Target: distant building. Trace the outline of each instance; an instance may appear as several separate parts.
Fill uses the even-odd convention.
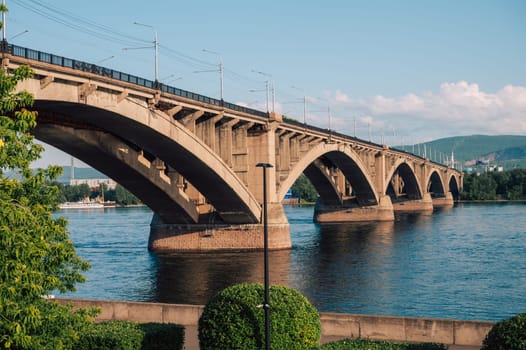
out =
[[[99,188],[100,184],[105,184],[107,189],[115,189],[117,183],[113,180],[109,178],[103,178],[99,179],[70,179],[69,184],[72,186],[84,184],[87,184],[91,189],[95,189]]]
[[[294,196],[291,189],[289,189],[286,194],[283,200],[282,199],[282,204],[299,204],[299,198]]]

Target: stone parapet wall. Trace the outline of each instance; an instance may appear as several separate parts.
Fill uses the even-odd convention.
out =
[[[320,313],[322,328],[322,337],[326,340],[333,340],[358,337],[375,339],[416,342],[432,342],[453,345],[480,346],[484,338],[495,323],[480,321],[460,321],[456,320],[364,315]],[[71,303],[76,307],[101,307],[101,313],[96,320],[125,320],[139,322],[175,323],[180,325],[196,327],[204,306],[137,302],[72,299],[62,299],[56,299],[62,303]]]

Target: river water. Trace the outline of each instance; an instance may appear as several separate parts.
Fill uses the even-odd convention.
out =
[[[481,204],[466,203],[430,214],[398,214],[394,222],[321,225],[312,223],[313,207],[286,207],[293,245],[292,250],[269,252],[271,284],[284,284],[299,290],[321,311],[330,312],[495,321],[526,311],[526,203]],[[109,208],[97,211],[60,211],[56,214],[69,218],[69,229],[79,255],[92,263],[92,269],[85,274],[88,282],[78,285],[78,291],[65,296],[80,298],[196,304],[204,304],[217,291],[237,282],[263,282],[263,254],[258,252],[200,253],[153,253],[146,249],[152,213],[146,208]]]

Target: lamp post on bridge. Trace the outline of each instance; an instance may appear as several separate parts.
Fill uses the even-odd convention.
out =
[[[194,73],[209,72],[214,72],[218,71],[220,75],[220,100],[224,102],[224,68],[221,53],[210,50],[204,49],[201,51],[205,52],[219,56],[219,68],[220,69],[216,70],[194,71]]]
[[[291,87],[300,91],[302,91],[303,95],[302,101],[303,103],[303,121],[305,127],[306,125],[306,112],[307,102],[307,98],[304,92],[304,90],[295,86],[291,86]]]
[[[264,244],[264,301],[263,306],[265,314],[265,349],[270,350],[270,315],[269,280],[268,245],[268,229],[267,196],[267,181],[266,177],[267,169],[273,167],[270,163],[259,163],[255,166],[263,168],[263,200]]]
[[[141,26],[150,28],[155,31],[154,32],[154,39],[153,46],[142,47],[126,48],[121,49],[124,50],[130,50],[143,49],[154,48],[154,52],[155,56],[154,58],[155,74],[154,73],[155,80],[155,84],[157,85],[159,80],[158,79],[158,43],[158,36],[157,31],[154,26],[137,22],[132,23],[139,26]]]
[[[4,43],[7,39],[6,32],[6,16],[7,8],[6,10],[5,0],[2,0],[2,36],[2,40]]]
[[[266,93],[266,112],[269,113],[269,81],[267,80],[266,82],[265,80],[266,88],[262,90],[263,89],[250,89],[249,92],[260,92],[265,91]]]
[[[275,93],[274,82],[267,79],[265,82],[266,83],[267,103],[267,112],[269,112],[268,99],[269,101],[269,84],[271,85],[272,95],[272,112],[275,112]],[[269,78],[272,78],[272,75],[269,74],[261,71],[253,70],[252,71],[252,72],[265,76]]]

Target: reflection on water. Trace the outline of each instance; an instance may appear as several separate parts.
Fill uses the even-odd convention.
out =
[[[526,280],[526,204],[464,204],[454,208],[444,208],[434,213],[397,215],[394,222],[361,223],[321,225],[312,223],[312,207],[286,207],[286,213],[291,225],[292,249],[270,252],[270,283],[288,285],[301,291],[322,311],[352,313],[464,319],[498,320],[526,310],[526,295],[523,291]],[[93,268],[87,274],[88,281],[72,296],[86,298],[204,304],[215,292],[235,283],[248,282],[263,282],[263,252],[220,252],[176,254],[147,252],[147,242],[151,212],[146,209],[107,209],[102,213],[59,213],[69,217],[72,236],[80,255],[91,262]]]
[[[231,285],[245,282],[255,282],[262,283],[264,277],[263,252],[220,252],[218,253],[200,253],[178,254],[158,253],[157,258],[156,287],[155,300],[170,303],[203,304],[218,291]],[[269,273],[272,284],[288,285],[291,250],[269,251],[269,259],[272,263]]]

